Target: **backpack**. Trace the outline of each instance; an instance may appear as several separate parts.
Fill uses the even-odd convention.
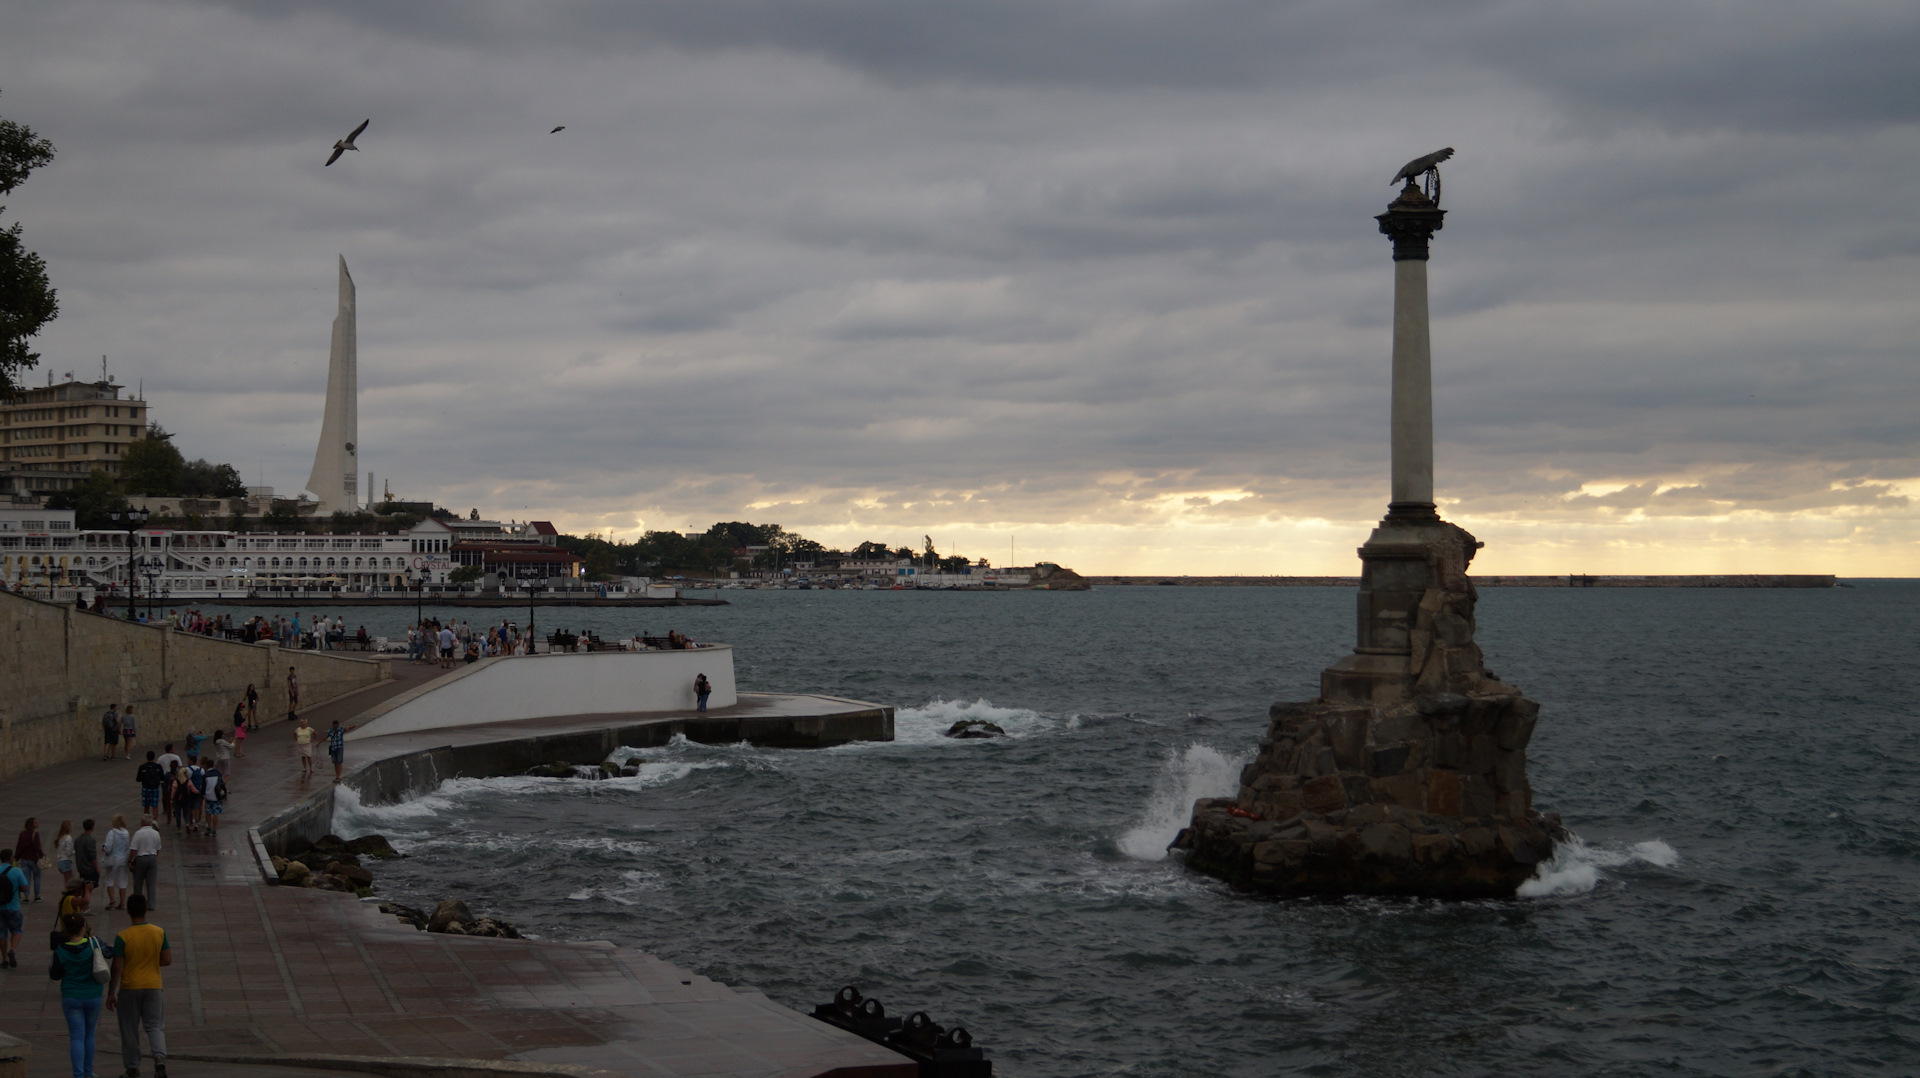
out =
[[[189,781],[195,793],[205,794],[206,784],[206,775],[204,769],[197,767],[188,768]]]
[[[17,889],[14,880],[12,867],[0,872],[0,905],[15,902]]]

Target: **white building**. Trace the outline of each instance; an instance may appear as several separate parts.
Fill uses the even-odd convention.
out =
[[[64,531],[54,510],[0,510],[0,521],[24,520],[20,529],[0,528],[0,569],[11,583],[68,583],[125,593],[130,557],[139,576],[138,590],[180,598],[243,597],[247,594],[292,589],[335,588],[352,591],[406,591],[416,583],[442,585],[452,568],[453,533],[443,522],[430,518],[402,533],[390,535],[290,535],[162,528],[74,531],[71,511],[65,512]],[[46,524],[45,530],[27,530],[25,524]]]

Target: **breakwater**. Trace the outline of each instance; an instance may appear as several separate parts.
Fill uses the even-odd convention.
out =
[[[360,805],[392,804],[431,792],[448,779],[519,775],[533,768],[557,764],[596,764],[621,748],[657,748],[678,740],[711,745],[749,744],[776,748],[824,748],[860,741],[892,741],[895,709],[836,697],[740,693],[740,703],[719,711],[648,716],[586,715],[394,734],[352,741],[352,752],[371,759],[350,772],[343,781]],[[329,784],[306,794],[258,824],[252,837],[253,854],[265,877],[273,878],[265,859],[329,834],[336,809],[335,787]]]
[[[1688,574],[1666,575],[1474,575],[1474,583],[1481,588],[1513,587],[1538,588],[1597,587],[1606,588],[1830,588],[1842,585],[1834,574]],[[1359,587],[1359,576],[1148,576],[1087,576],[1085,581],[1094,586],[1281,587]]]

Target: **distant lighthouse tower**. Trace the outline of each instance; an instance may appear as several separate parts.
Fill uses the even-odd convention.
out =
[[[356,289],[342,255],[339,261],[338,311],[333,323],[325,409],[322,428],[313,467],[305,488],[317,498],[319,514],[358,511],[357,389]]]

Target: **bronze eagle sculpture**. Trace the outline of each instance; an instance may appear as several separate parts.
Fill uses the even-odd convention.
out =
[[[1427,172],[1437,170],[1438,164],[1447,160],[1456,153],[1453,148],[1447,147],[1409,162],[1398,172],[1390,182],[1390,186],[1398,184],[1403,180],[1416,180]]]

